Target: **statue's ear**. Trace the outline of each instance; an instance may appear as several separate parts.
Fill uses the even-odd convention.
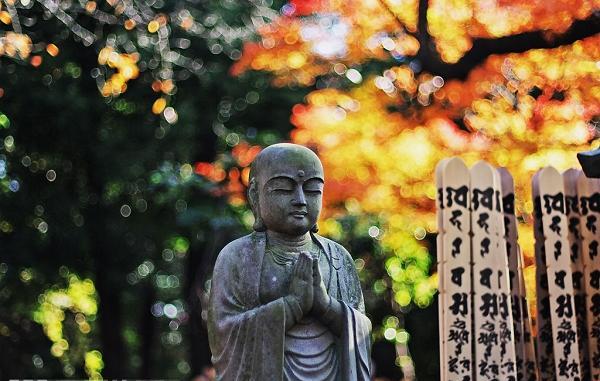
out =
[[[259,195],[257,183],[255,177],[250,180],[248,191],[248,198],[250,205],[252,211],[255,219],[253,226],[253,230],[259,232],[266,231],[266,227],[261,217],[259,203],[259,198],[258,200]]]

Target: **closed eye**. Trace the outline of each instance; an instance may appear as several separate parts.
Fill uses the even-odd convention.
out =
[[[292,192],[294,188],[293,180],[289,178],[283,177],[277,177],[268,181],[267,185],[267,189],[272,192],[280,193],[284,193],[284,194]]]
[[[308,194],[317,195],[322,193],[323,184],[322,180],[314,178],[313,178],[306,181],[303,186],[304,191]]]

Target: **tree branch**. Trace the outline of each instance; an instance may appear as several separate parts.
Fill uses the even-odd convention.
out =
[[[379,0],[379,2],[382,7],[397,23],[402,29],[403,31],[404,32],[416,38],[417,37],[414,33],[410,32],[406,26],[400,19],[396,13],[391,9],[386,0]]]
[[[549,49],[571,44],[578,40],[595,35],[600,32],[600,12],[595,12],[586,19],[575,21],[565,33],[548,38],[548,32],[543,30],[528,32],[497,38],[474,38],[472,47],[457,63],[447,63],[442,60],[437,50],[433,39],[428,30],[427,16],[428,0],[420,0],[418,14],[418,39],[421,46],[417,56],[424,70],[432,74],[441,76],[446,79],[459,79],[464,80],[473,69],[482,63],[488,57],[493,54],[521,53],[533,49]]]

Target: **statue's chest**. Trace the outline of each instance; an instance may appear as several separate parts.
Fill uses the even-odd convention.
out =
[[[274,262],[269,253],[266,253],[263,263],[261,274],[261,279],[259,296],[262,303],[266,303],[279,298],[287,294],[291,280],[293,265],[280,265]]]
[[[295,261],[290,262],[286,264],[282,261],[273,257],[273,255],[267,250],[264,255],[260,280],[259,297],[262,304],[265,304],[284,296],[288,295]],[[319,257],[319,267],[325,283],[327,286],[330,276],[330,267],[324,253],[321,251]]]

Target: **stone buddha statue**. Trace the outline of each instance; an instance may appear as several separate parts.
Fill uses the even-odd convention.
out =
[[[316,223],[321,210],[324,179],[322,164],[314,152],[302,146],[291,144],[275,144],[264,149],[256,158],[251,167],[248,194],[255,220],[253,232],[226,245],[218,256],[212,278],[208,314],[209,340],[218,380],[295,381],[339,381],[370,380],[370,337],[371,323],[365,315],[363,298],[358,277],[350,254],[340,245],[316,234]]]

